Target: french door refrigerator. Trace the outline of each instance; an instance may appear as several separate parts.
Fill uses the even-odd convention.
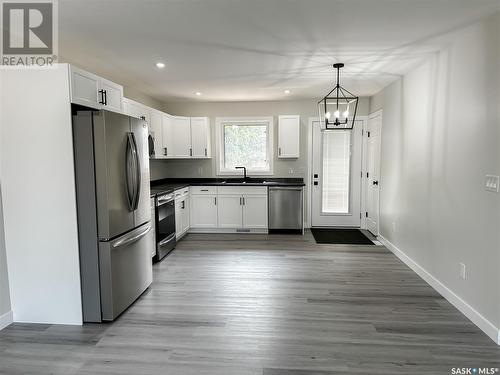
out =
[[[73,131],[80,256],[83,315],[84,322],[97,322],[114,320],[142,294],[152,282],[152,266],[151,255],[155,245],[151,219],[149,177],[148,132],[147,125],[143,120],[108,111],[78,111],[74,108],[73,123]]]

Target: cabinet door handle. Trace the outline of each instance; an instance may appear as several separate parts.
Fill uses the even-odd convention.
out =
[[[180,202],[182,203],[182,204],[181,208],[184,209],[185,209],[185,201]]]
[[[168,147],[164,147],[164,155],[167,156],[168,155],[167,148]]]
[[[245,205],[245,197],[242,197],[243,205]]]
[[[107,90],[103,90],[104,92],[104,105],[107,105]]]
[[[217,205],[217,197],[214,197],[214,204]]]
[[[192,156],[193,152],[192,154],[192,148],[190,148],[189,151],[190,156]]]
[[[239,201],[240,207],[242,204],[242,196],[241,198],[240,196]]]
[[[205,158],[207,155],[207,148],[205,148]]]
[[[98,92],[100,95],[100,99],[98,103],[103,105],[105,104],[104,97],[104,90],[100,89],[102,90],[98,90]]]
[[[281,156],[281,147],[279,147],[279,156]]]

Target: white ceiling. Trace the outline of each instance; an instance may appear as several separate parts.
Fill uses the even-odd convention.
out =
[[[432,37],[475,20],[499,9],[499,0],[177,0],[86,0],[59,0],[60,54],[62,58],[160,100],[208,100],[212,101],[253,100],[280,100],[319,97],[331,88],[333,80],[333,63],[338,61],[346,63],[342,85],[359,96],[368,96],[377,92],[439,47],[429,41]],[[157,61],[163,61],[167,66],[161,71],[154,66]],[[284,89],[292,90],[290,95],[284,95]],[[203,92],[201,97],[194,96],[196,91]]]

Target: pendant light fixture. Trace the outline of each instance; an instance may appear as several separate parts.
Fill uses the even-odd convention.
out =
[[[353,128],[359,98],[341,86],[340,85],[340,69],[344,67],[344,63],[337,63],[333,65],[334,69],[337,69],[337,81],[336,86],[322,99],[318,103],[321,130],[344,130]]]

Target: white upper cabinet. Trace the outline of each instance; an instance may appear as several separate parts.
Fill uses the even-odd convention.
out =
[[[119,112],[123,111],[122,110],[123,90],[122,86],[108,80],[101,78],[99,84],[99,91],[100,95],[104,97],[103,109],[112,110]]]
[[[162,119],[163,114],[157,110],[151,109],[150,114],[149,131],[154,143],[154,154],[152,158],[160,159],[165,157],[164,152],[163,144]]]
[[[73,66],[70,66],[71,81],[71,102],[93,108],[99,108],[101,105],[100,100],[102,99],[99,90],[99,77],[91,73],[82,70]]]
[[[133,117],[140,118],[144,120],[149,124],[150,122],[152,109],[142,104],[127,98],[123,98],[123,112],[128,115]]]
[[[70,67],[71,97],[71,102],[92,108],[101,109],[105,109],[120,112],[122,111],[123,87],[117,84],[71,65]]]
[[[162,114],[162,148],[161,152],[163,158],[174,158],[174,146],[173,116],[166,114]]]
[[[298,158],[300,155],[300,115],[280,115],[278,123],[278,158]]]
[[[191,138],[192,158],[211,158],[210,135],[210,126],[208,117],[191,117]]]
[[[188,158],[192,157],[191,136],[190,118],[181,116],[172,116],[172,139],[170,140],[173,153],[173,156],[177,158]]]

